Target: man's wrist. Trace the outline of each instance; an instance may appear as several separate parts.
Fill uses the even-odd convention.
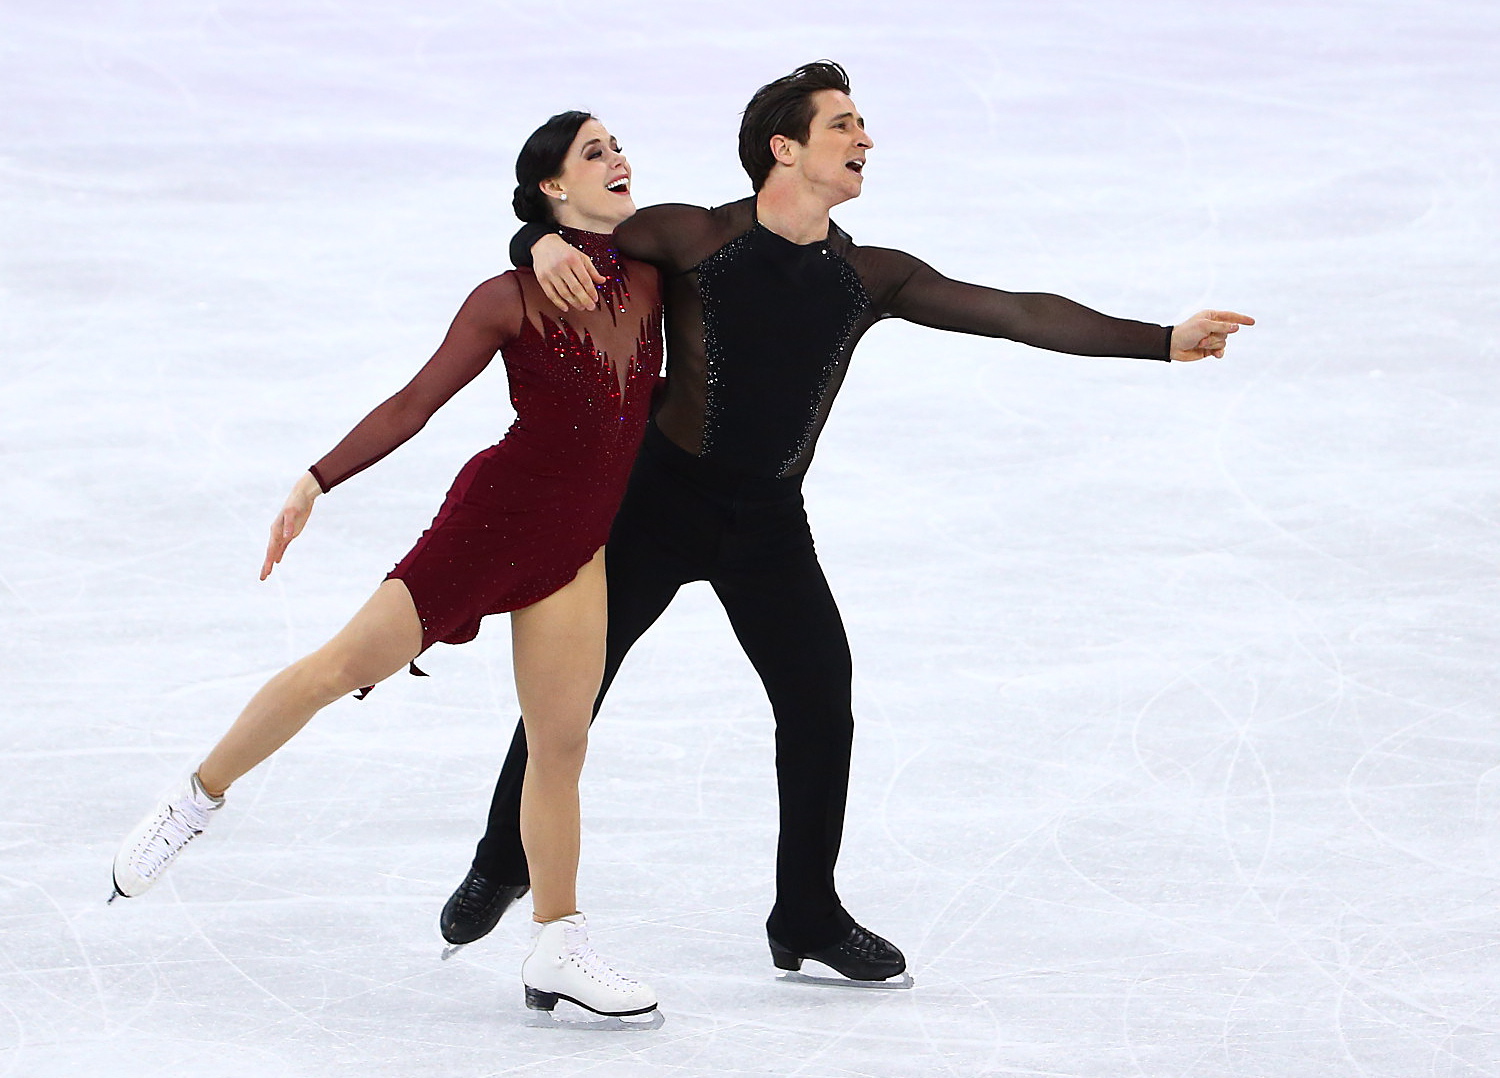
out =
[[[510,254],[512,262],[517,268],[532,268],[531,248],[546,235],[560,235],[559,225],[537,222],[527,222],[514,235],[510,245]]]

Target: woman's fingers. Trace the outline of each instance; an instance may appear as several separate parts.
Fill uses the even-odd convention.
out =
[[[285,508],[272,525],[266,556],[260,575],[260,580],[265,580],[270,574],[274,566],[280,563],[289,544],[300,532],[302,523],[297,512],[291,508]]]
[[[264,581],[270,574],[275,564],[279,563],[286,544],[283,533],[282,521],[279,517],[272,525],[265,558],[260,574],[260,580]]]

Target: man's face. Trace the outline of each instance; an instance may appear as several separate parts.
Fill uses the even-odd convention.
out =
[[[860,195],[866,152],[873,147],[873,142],[866,132],[863,118],[848,95],[836,90],[822,90],[814,95],[816,109],[805,145],[791,144],[797,168],[803,180],[813,186],[831,206]]]

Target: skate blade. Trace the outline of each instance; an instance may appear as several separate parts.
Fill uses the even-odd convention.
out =
[[[915,985],[910,972],[906,971],[899,975],[882,981],[850,979],[837,974],[829,976],[804,973],[799,971],[785,971],[776,979],[784,983],[845,988],[864,990],[903,990],[910,989]]]
[[[606,1032],[636,1032],[660,1029],[665,1023],[665,1014],[659,1008],[643,1014],[623,1017],[595,1015],[581,1008],[568,1015],[559,1015],[552,1011],[528,1011],[527,1027]]]
[[[445,946],[441,954],[441,960],[446,961],[455,955],[468,944],[450,944]]]

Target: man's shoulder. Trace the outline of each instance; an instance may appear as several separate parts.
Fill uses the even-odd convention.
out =
[[[914,256],[900,249],[859,244],[842,228],[830,219],[829,244],[832,249],[862,272],[904,270],[908,271],[924,264]]]
[[[685,220],[699,219],[705,222],[725,220],[748,215],[752,220],[754,216],[753,196],[732,202],[708,207],[695,204],[673,202],[656,204],[640,209],[632,219],[651,219],[672,218]]]
[[[657,204],[640,210],[622,226],[621,234],[625,241],[626,253],[653,261],[666,270],[680,272],[691,268],[736,236],[750,230],[754,224],[754,198],[749,198],[711,208],[683,203]]]
[[[665,216],[675,216],[699,214],[704,214],[710,211],[704,207],[685,203],[660,203],[644,207],[638,210],[632,219],[638,219]]]

